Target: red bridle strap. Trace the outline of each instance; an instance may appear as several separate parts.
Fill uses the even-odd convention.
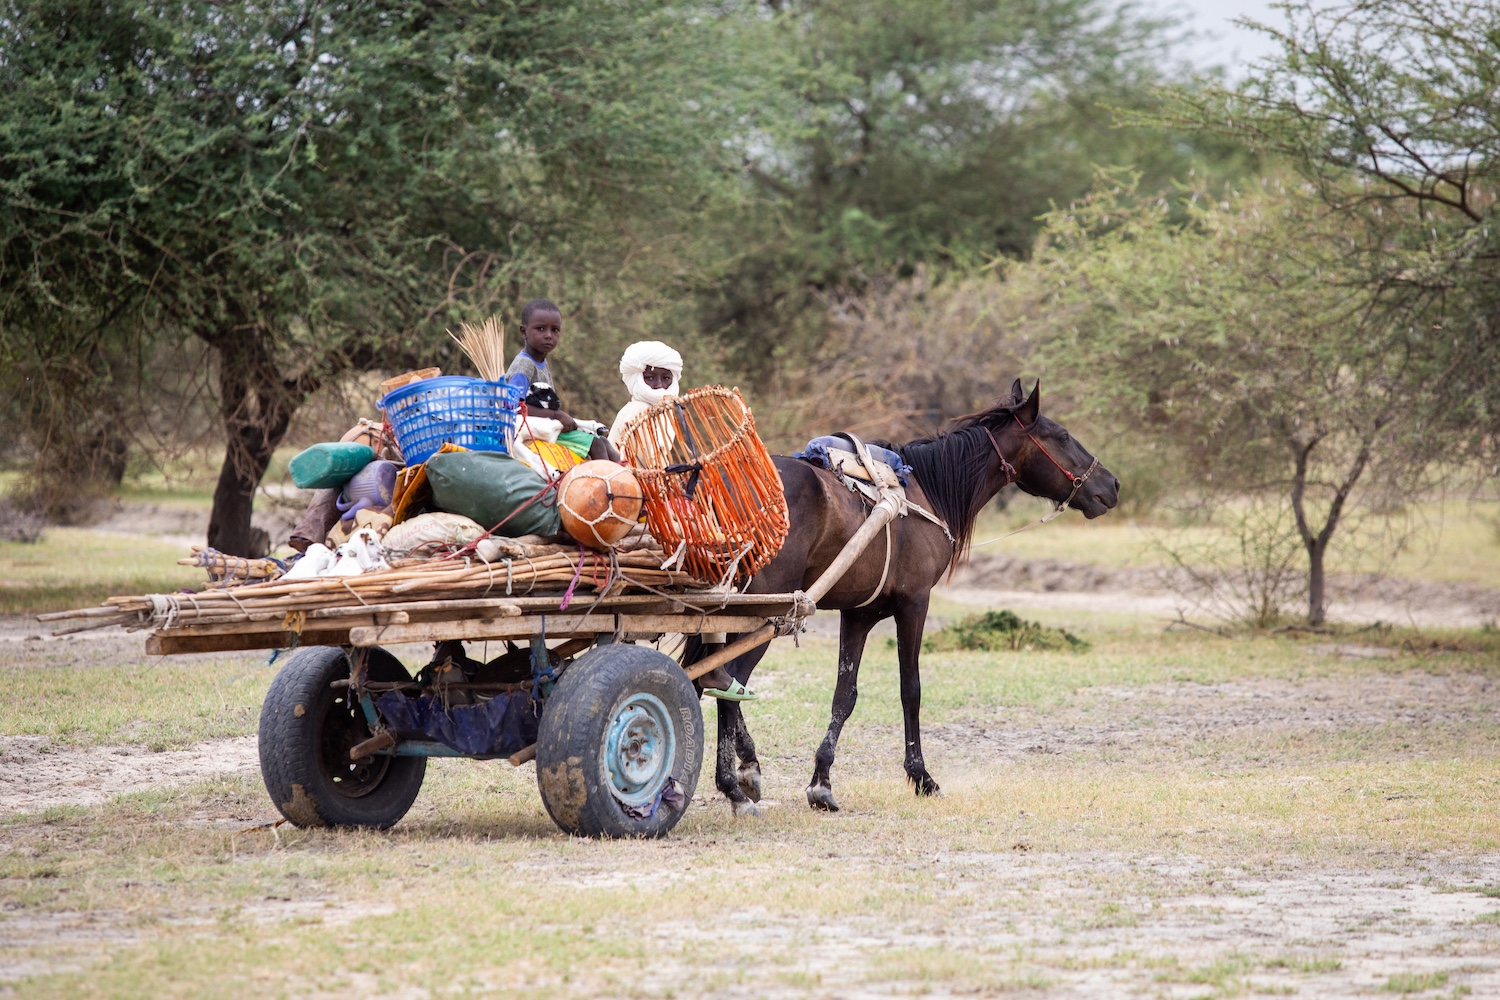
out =
[[[1033,434],[1032,430],[1022,427],[1023,432],[1050,462],[1072,483],[1077,484],[1082,482],[1073,473],[1058,462]],[[1085,478],[1093,471],[1092,467],[1085,474]],[[1097,458],[1094,463],[1097,464]]]
[[[1080,478],[1061,464],[1034,435],[1035,421],[1031,427],[1026,427],[1017,420],[1017,425],[1036,447],[1067,479],[1072,485],[1072,489],[1067,499],[1059,503],[1059,510],[1065,509],[1069,505],[1098,466],[1098,458],[1094,457],[1093,462]],[[999,447],[991,433],[991,439],[998,453]]]
[[[983,542],[971,544],[970,549],[990,544],[1050,521],[1064,512],[1099,464],[1096,456],[1082,477],[1076,476],[1060,464],[1035,437],[1031,428],[1027,428],[1017,420],[1016,424],[1032,442],[1066,477],[1074,485],[1069,496],[1058,504],[1050,513],[1034,521]],[[1005,459],[993,431],[986,427],[987,433],[1009,481],[1015,481],[1020,477],[1014,467]]]

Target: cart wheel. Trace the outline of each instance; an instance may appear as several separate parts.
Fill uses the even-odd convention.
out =
[[[661,837],[677,825],[695,791],[703,755],[703,725],[698,696],[680,665],[654,649],[623,644],[600,646],[576,660],[563,674],[544,706],[537,745],[537,777],[543,803],[559,828],[573,835],[616,837]]]
[[[350,676],[350,663],[341,647],[308,647],[296,652],[272,681],[263,705],[259,729],[259,752],[264,783],[278,809],[287,820],[301,827],[342,826],[389,828],[406,814],[419,792],[426,770],[426,757],[372,756],[357,762],[349,760],[349,749],[372,735],[361,708],[345,688],[333,689],[331,683]],[[410,675],[395,657],[379,647],[368,650],[368,677],[374,681],[410,680]]]

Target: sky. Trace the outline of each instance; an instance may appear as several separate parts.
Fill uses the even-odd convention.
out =
[[[1232,24],[1236,18],[1246,17],[1277,27],[1284,25],[1284,13],[1270,8],[1271,0],[1153,0],[1157,9],[1181,16],[1185,22],[1184,26],[1193,30],[1199,37],[1187,46],[1185,54],[1196,64],[1204,66],[1219,64],[1227,69],[1231,78],[1240,76],[1250,61],[1271,52],[1273,48],[1266,36]]]

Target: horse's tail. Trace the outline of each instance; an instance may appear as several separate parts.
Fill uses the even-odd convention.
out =
[[[704,658],[704,644],[700,634],[688,634],[683,637],[684,641],[682,651],[679,657],[679,663],[685,669]]]

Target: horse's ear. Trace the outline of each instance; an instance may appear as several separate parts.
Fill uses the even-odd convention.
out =
[[[1039,417],[1040,403],[1040,384],[1038,380],[1030,396],[1014,410],[1014,416],[1025,426],[1032,426]]]
[[[1023,386],[1021,381],[1018,377],[1014,382],[1011,388],[1011,397],[1012,405],[1019,405],[1024,399],[1025,395]]]

